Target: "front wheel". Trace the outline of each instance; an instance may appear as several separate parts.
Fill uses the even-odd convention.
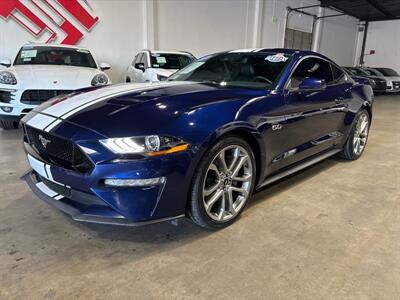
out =
[[[247,142],[240,138],[235,136],[228,136],[216,143],[205,155],[195,173],[191,189],[189,212],[191,219],[199,226],[210,229],[217,229],[225,227],[234,222],[239,216],[243,210],[247,201],[251,195],[254,188],[256,169],[255,159],[251,148]]]
[[[353,127],[351,131],[348,139],[345,144],[340,156],[347,160],[356,160],[361,156],[365,149],[368,138],[369,131],[370,125],[370,118],[368,112],[365,110],[361,110],[356,116]]]

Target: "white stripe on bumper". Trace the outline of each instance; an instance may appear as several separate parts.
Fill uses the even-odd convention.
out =
[[[59,194],[58,194],[47,187],[43,182],[40,182],[35,185],[44,193],[49,196],[53,198],[54,197],[59,196]]]

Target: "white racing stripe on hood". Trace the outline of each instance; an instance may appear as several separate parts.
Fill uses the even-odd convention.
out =
[[[160,83],[140,83],[117,85],[113,86],[109,86],[96,90],[74,96],[64,101],[55,104],[49,107],[42,111],[44,113],[58,118],[65,119],[82,110],[86,108],[99,102],[107,100],[111,98],[128,94],[139,91],[144,91],[159,87],[163,87],[181,84],[184,84],[181,82],[176,82]]]
[[[27,125],[35,128],[40,130],[44,130],[46,127],[57,119],[53,117],[41,114],[37,114],[29,120],[26,124]]]

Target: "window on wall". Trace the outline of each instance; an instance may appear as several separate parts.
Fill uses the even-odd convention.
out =
[[[285,39],[285,43],[284,48],[303,50],[311,50],[312,44],[312,33],[286,28]]]

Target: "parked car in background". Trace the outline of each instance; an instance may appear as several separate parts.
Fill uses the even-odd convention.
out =
[[[348,74],[331,60],[315,52],[284,49],[240,49],[206,56],[175,73],[166,82],[129,84],[109,86],[69,96],[65,101],[52,100],[38,107],[23,119],[24,145],[31,168],[23,177],[35,194],[45,201],[80,221],[121,225],[142,225],[187,216],[200,226],[212,229],[222,228],[229,225],[239,217],[254,190],[264,186],[336,154],[348,160],[356,160],[361,156],[366,147],[372,116],[373,92],[369,85],[355,84]]]
[[[125,78],[126,82],[154,82],[166,80],[171,74],[193,62],[195,58],[191,53],[182,51],[173,52],[171,51],[165,51],[143,50],[136,55],[130,65],[128,66]]]
[[[362,69],[367,73],[372,75],[370,76],[375,76],[382,79],[386,80],[386,91],[384,92],[391,93],[396,93],[400,92],[400,77],[396,76],[386,76],[375,68],[365,67]]]
[[[359,77],[368,78],[370,84],[373,89],[374,93],[382,93],[386,92],[387,85],[385,79],[377,76],[373,76],[366,72],[361,68],[355,67],[343,67],[352,77],[352,78],[356,80],[357,79],[353,77]]]
[[[14,61],[6,59],[0,61],[4,68],[0,68],[0,127],[4,129],[18,128],[19,120],[26,114],[38,105],[56,96],[72,93],[75,90],[92,86],[106,85],[111,83],[110,79],[103,71],[111,68],[108,64],[103,63],[99,65],[95,60],[88,49],[80,47],[60,45],[38,44],[27,44],[20,49]]]
[[[392,86],[389,92],[395,92],[400,91],[400,75],[394,70],[390,68],[375,68],[375,67],[371,69],[373,69],[377,71],[383,75],[388,82],[392,82]]]

